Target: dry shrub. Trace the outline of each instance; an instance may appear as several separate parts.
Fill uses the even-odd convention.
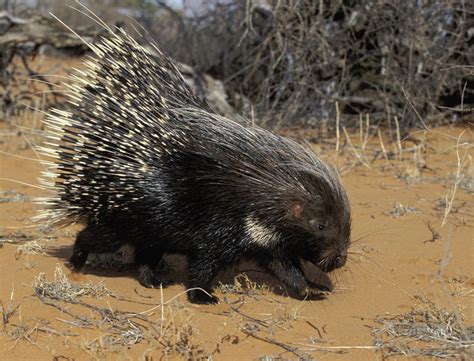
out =
[[[19,202],[17,203],[29,202],[30,200],[29,196],[28,195],[24,193],[18,192],[15,190],[8,190],[4,191],[0,191],[0,204],[3,203],[11,203],[9,202],[15,203]]]
[[[234,283],[230,284],[218,283],[217,289],[221,292],[225,294],[243,295],[251,297],[254,297],[258,295],[263,295],[271,291],[271,287],[265,284],[261,284],[254,281],[250,279],[246,273],[242,273],[234,277]]]
[[[335,118],[335,101],[340,102],[342,115],[370,113],[374,119],[388,120],[391,127],[394,117],[398,117],[402,128],[420,125],[417,116],[411,109],[412,103],[423,118],[429,119],[455,107],[458,115],[463,115],[474,102],[473,72],[466,65],[473,65],[471,35],[473,4],[461,1],[361,1],[357,2],[300,0],[282,1],[268,1],[266,6],[250,1],[235,0],[216,6],[209,6],[197,14],[184,15],[165,8],[170,15],[153,28],[154,34],[172,56],[224,81],[231,94],[242,94],[251,100],[260,118],[265,118],[270,125],[320,122]]]
[[[97,284],[89,283],[80,285],[71,283],[64,272],[62,267],[58,265],[55,270],[54,277],[54,281],[47,281],[45,273],[40,273],[36,278],[33,285],[36,295],[42,298],[66,302],[75,303],[79,301],[80,297],[88,295],[92,297],[99,298],[110,295],[111,293],[102,282]]]
[[[0,44],[0,120],[7,120],[11,117],[17,115],[21,115],[25,109],[33,109],[44,110],[59,102],[64,100],[63,96],[54,89],[55,84],[49,82],[39,69],[44,58],[41,56],[40,64],[33,64],[40,50],[28,48],[28,44],[6,44],[8,45]]]
[[[419,210],[413,206],[405,205],[399,202],[396,202],[393,206],[391,210],[387,212],[384,213],[392,217],[398,217],[419,212]]]
[[[466,1],[392,1],[386,0],[338,1],[309,0],[269,1],[231,0],[221,2],[203,1],[199,9],[193,1],[184,9],[174,8],[164,1],[147,1],[105,0],[100,2],[86,1],[86,5],[108,23],[125,26],[132,35],[141,26],[155,39],[170,56],[193,67],[198,72],[206,72],[224,82],[231,104],[246,111],[255,110],[256,117],[270,127],[305,124],[334,128],[335,102],[339,103],[342,116],[345,122],[361,113],[369,113],[376,122],[395,129],[395,118],[399,121],[401,130],[420,125],[419,117],[432,121],[448,119],[450,114],[457,118],[471,114],[474,102],[473,16],[474,3]],[[84,18],[58,0],[42,0],[36,7],[45,14],[52,9],[63,20],[75,28]],[[15,102],[10,91],[15,72],[9,70],[1,74],[7,85],[4,97],[9,96]],[[10,52],[4,52],[3,69],[12,62]],[[245,100],[250,99],[252,106],[250,110]],[[28,74],[32,75],[32,69],[25,69]]]
[[[177,355],[187,360],[205,360],[209,359],[209,355],[201,344],[196,341],[196,330],[192,324],[170,324],[170,326],[165,329],[161,342],[166,354],[170,356]]]
[[[409,312],[401,315],[379,316],[375,321],[381,325],[373,329],[374,344],[382,350],[385,356],[401,355],[408,356],[429,356],[433,357],[467,359],[474,356],[474,326],[466,326],[460,311],[451,311],[437,305],[423,296],[415,297],[420,303]]]
[[[78,344],[84,351],[95,358],[103,358],[107,352],[123,351],[123,346],[130,346],[144,342],[148,344],[150,353],[165,354],[169,356],[179,356],[184,359],[195,360],[208,359],[210,355],[196,338],[197,331],[192,322],[192,313],[178,302],[177,296],[167,301],[141,312],[112,309],[107,298],[111,297],[129,303],[144,304],[141,302],[117,296],[110,291],[102,282],[94,283],[77,284],[70,281],[61,267],[57,265],[53,281],[48,281],[44,273],[40,273],[35,280],[33,286],[36,295],[45,305],[53,307],[69,316],[69,320],[62,321],[75,327],[101,330],[106,335],[89,340],[81,339]],[[99,306],[84,300],[84,296],[90,299],[105,298],[106,307]],[[17,330],[22,335],[29,332],[26,326],[25,330],[21,329]],[[87,312],[82,315],[81,310]],[[15,337],[20,339],[25,337]]]

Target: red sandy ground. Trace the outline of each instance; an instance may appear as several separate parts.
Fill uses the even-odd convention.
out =
[[[347,266],[337,274],[336,290],[323,301],[299,301],[265,289],[247,290],[244,295],[217,292],[222,302],[216,306],[199,306],[188,303],[184,294],[162,308],[159,301],[167,301],[184,291],[183,258],[173,258],[177,284],[163,290],[142,288],[129,272],[93,271],[88,274],[69,276],[72,283],[103,282],[110,291],[130,301],[124,301],[108,296],[97,298],[82,296],[84,302],[104,307],[114,311],[140,312],[152,309],[146,314],[159,330],[176,327],[168,338],[172,344],[185,333],[182,328],[189,324],[192,335],[183,343],[219,360],[248,360],[270,355],[287,359],[298,358],[295,354],[284,349],[285,345],[300,349],[300,354],[324,360],[360,360],[381,359],[381,353],[373,349],[372,327],[376,326],[374,319],[377,315],[400,314],[409,311],[417,302],[414,295],[423,294],[436,304],[462,312],[469,326],[473,321],[474,264],[472,179],[473,165],[466,146],[458,148],[464,163],[460,172],[464,177],[455,194],[453,210],[442,227],[444,208],[438,204],[452,190],[457,165],[456,144],[462,129],[444,128],[414,135],[424,144],[424,150],[414,161],[411,141],[401,144],[407,150],[402,161],[380,159],[366,166],[358,165],[349,170],[347,166],[357,158],[348,145],[338,161],[341,169],[346,172],[343,177],[353,209],[353,238],[358,240],[351,249],[360,255],[353,255]],[[5,309],[13,294],[12,304],[18,308],[0,333],[0,360],[31,359],[39,360],[132,359],[160,359],[164,354],[163,343],[144,340],[129,346],[107,345],[102,339],[109,334],[106,321],[101,327],[82,328],[71,324],[71,317],[62,311],[44,303],[35,295],[32,285],[39,273],[44,272],[47,280],[52,281],[58,264],[69,275],[65,262],[71,251],[77,226],[44,234],[28,226],[35,207],[31,201],[0,203],[0,234],[6,241],[0,249],[0,299]],[[41,168],[38,162],[1,153],[0,158],[1,176],[34,185]],[[35,154],[13,127],[2,124],[0,151],[35,159]],[[26,242],[13,238],[16,231],[30,236],[44,246],[44,254],[18,254],[18,246]],[[32,197],[42,195],[42,190],[9,181],[1,180],[0,191],[14,190]],[[395,217],[389,214],[396,202],[416,208],[418,212]],[[232,285],[232,277],[241,270],[256,268],[252,265],[242,265],[218,279]],[[63,304],[70,312],[97,318],[91,309]],[[274,281],[258,272],[249,272],[251,279],[279,286]],[[473,144],[471,131],[466,129],[460,141]],[[165,358],[174,359],[185,358],[184,354],[171,350]],[[322,152],[334,163],[334,147],[327,147]],[[434,240],[427,223],[441,236]],[[379,145],[376,138],[368,142],[373,149]],[[246,335],[245,329],[253,331],[260,339]],[[336,347],[324,352],[319,347]],[[396,145],[387,145],[387,149],[396,150]],[[352,140],[360,147],[356,137]]]
[[[255,270],[255,265],[243,264],[232,268],[217,280],[229,286],[216,291],[222,302],[215,306],[197,306],[186,301],[184,282],[186,277],[183,257],[170,257],[175,284],[163,290],[142,288],[134,278],[133,273],[90,269],[87,274],[71,274],[65,266],[78,226],[42,233],[28,221],[36,213],[32,198],[43,194],[42,190],[25,184],[36,185],[41,168],[29,143],[41,143],[41,137],[24,129],[0,122],[0,210],[0,310],[4,310],[0,324],[0,360],[34,359],[39,360],[141,359],[149,360],[209,357],[218,360],[249,360],[267,356],[266,360],[277,359],[297,359],[297,355],[324,360],[361,360],[382,359],[382,353],[373,348],[372,328],[378,326],[374,320],[378,315],[398,315],[409,311],[419,302],[414,296],[422,294],[436,304],[463,315],[467,326],[474,322],[473,206],[474,166],[470,150],[473,143],[472,129],[443,128],[417,133],[401,144],[403,152],[400,160],[397,143],[384,142],[390,159],[385,160],[382,152],[374,162],[373,155],[381,149],[376,133],[369,138],[365,147],[358,135],[351,138],[353,146],[341,139],[341,155],[336,160],[334,140],[326,140],[314,148],[341,170],[352,206],[353,218],[353,253],[346,267],[332,276],[337,289],[325,299],[317,301],[302,301],[290,298],[279,292],[279,283],[258,271],[247,272],[251,280],[247,289],[230,291],[234,276],[243,270]],[[97,313],[91,307],[55,302],[59,309],[42,302],[34,293],[33,284],[41,272],[50,283],[58,266],[63,270],[73,284],[102,282],[115,296],[92,297],[87,295],[80,298],[85,304],[102,307],[117,315],[121,312],[142,313],[148,321],[140,321],[147,333],[144,340],[128,339],[128,345],[106,342],[112,328],[106,318],[100,325]],[[451,198],[458,165],[456,148],[462,159],[452,210],[443,225],[445,197]],[[40,127],[39,112],[28,113],[10,121],[29,128]],[[416,208],[417,212],[396,216],[390,214],[396,203]],[[95,326],[79,327],[68,312],[95,320]],[[28,254],[19,247],[33,241],[43,246],[42,253]],[[15,196],[4,192],[13,190],[28,196],[26,201],[7,200]],[[62,74],[54,64],[46,63],[40,72]],[[78,60],[58,60],[65,69],[78,64]],[[20,128],[29,133],[27,137],[19,135]],[[310,139],[315,135],[308,132],[302,135]],[[9,318],[7,310],[16,310]],[[272,285],[274,292],[268,289],[265,284]]]

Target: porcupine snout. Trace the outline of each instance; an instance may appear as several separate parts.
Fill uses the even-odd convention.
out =
[[[338,253],[331,257],[325,262],[321,265],[322,270],[325,272],[330,272],[334,270],[342,267],[346,264],[347,258],[347,251],[343,251],[343,252]]]

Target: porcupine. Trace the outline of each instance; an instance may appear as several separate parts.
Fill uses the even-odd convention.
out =
[[[37,218],[53,225],[62,225],[78,222],[85,225],[76,238],[69,262],[75,271],[82,270],[89,253],[111,252],[126,244],[134,245],[140,283],[147,287],[166,285],[156,268],[164,253],[178,253],[188,256],[188,300],[198,303],[214,303],[219,300],[212,294],[212,282],[219,271],[243,258],[255,260],[262,268],[278,278],[286,287],[303,297],[319,292],[320,286],[306,280],[301,263],[308,260],[327,273],[345,264],[350,240],[351,217],[348,199],[337,173],[310,150],[291,140],[255,126],[245,126],[216,114],[204,102],[194,95],[171,60],[153,42],[154,56],[120,28],[115,31],[107,27],[108,33],[93,44],[87,43],[95,55],[85,62],[85,69],[75,71],[67,88],[72,110],[53,109],[45,121],[50,132],[49,141],[41,151],[55,160],[45,162],[47,168],[40,181],[55,194],[40,201],[47,207]]]

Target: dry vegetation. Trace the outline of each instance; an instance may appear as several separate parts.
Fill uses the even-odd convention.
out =
[[[166,6],[158,12],[159,20],[149,30],[172,56],[224,81],[231,94],[238,94],[250,99],[260,120],[268,126],[289,125],[321,125],[333,128],[335,115],[334,102],[338,102],[345,119],[357,118],[359,113],[369,113],[378,124],[395,128],[395,116],[402,124],[403,128],[413,126],[419,122],[405,98],[405,94],[417,106],[420,113],[434,124],[436,118],[445,120],[451,115],[462,116],[473,104],[472,70],[461,66],[474,65],[467,54],[472,48],[468,33],[473,25],[472,18],[473,4],[461,1],[423,2],[363,1],[356,2],[303,0],[299,1],[268,1],[269,6],[258,5],[251,1],[229,1],[217,7],[211,7],[197,16],[182,16]]]
[[[208,73],[223,82],[231,104],[240,110],[255,115],[258,121],[270,127],[302,125],[333,129],[336,114],[334,103],[338,102],[344,122],[354,125],[359,114],[370,114],[374,123],[394,131],[399,129],[404,137],[408,128],[420,126],[419,118],[411,106],[416,105],[418,113],[432,125],[450,120],[461,121],[471,120],[474,101],[472,36],[474,5],[469,1],[378,1],[366,0],[357,2],[300,0],[272,1],[230,0],[218,4],[207,0],[199,9],[191,2],[187,10],[179,10],[162,1],[105,0],[100,2],[84,1],[91,9],[108,23],[123,26],[132,33],[147,31],[169,55],[203,73]],[[15,103],[35,92],[33,83],[19,91],[12,88],[19,73],[44,83],[43,73],[30,66],[27,56],[46,53],[45,44],[35,49],[22,46],[4,48],[0,67],[2,82],[6,88],[3,113],[13,115]],[[66,6],[79,7],[72,1],[43,0],[39,2],[36,10],[46,15],[53,9],[56,15],[76,29],[87,31],[94,23],[85,28],[77,12]],[[4,6],[16,15],[31,14],[27,3],[11,0]],[[49,99],[56,94],[50,85],[49,96],[41,101],[47,106],[62,99]],[[47,74],[54,73],[54,69],[48,69]]]
[[[418,303],[410,312],[400,315],[377,316],[376,321],[380,325],[373,329],[375,345],[383,350],[384,356],[400,355],[409,356],[429,356],[441,358],[456,358],[469,359],[472,355],[474,344],[474,326],[467,327],[465,323],[460,310],[450,310],[436,305],[424,296],[416,296]]]

